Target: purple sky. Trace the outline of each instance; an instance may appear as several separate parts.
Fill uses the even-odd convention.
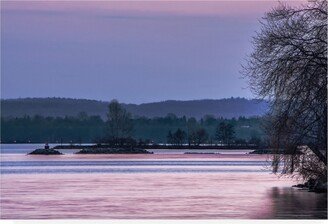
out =
[[[258,19],[267,11],[277,4],[277,1],[264,1],[196,2],[65,2],[2,2],[2,75],[1,90],[2,98],[33,97],[66,97],[96,99],[109,101],[114,98],[126,103],[139,103],[175,99],[179,100],[233,97],[253,97],[247,87],[246,81],[240,78],[241,65],[251,49],[251,38],[259,28]]]

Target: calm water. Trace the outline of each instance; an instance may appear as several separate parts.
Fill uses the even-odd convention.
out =
[[[291,188],[298,181],[282,177],[280,178],[270,172],[268,158],[262,155],[248,155],[246,151],[236,151],[232,154],[228,151],[213,150],[222,154],[197,155],[193,154],[184,155],[181,150],[169,151],[169,154],[163,150],[154,150],[156,154],[148,155],[76,155],[71,151],[65,150],[69,154],[58,156],[27,156],[26,153],[42,145],[3,145],[1,152],[1,219],[85,218],[167,218],[218,219],[227,218],[250,219],[294,218],[308,219],[327,218],[327,203],[326,196]]]

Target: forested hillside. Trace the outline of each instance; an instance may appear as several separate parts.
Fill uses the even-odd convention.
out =
[[[140,104],[122,104],[124,108],[135,116],[142,116],[151,118],[156,117],[163,117],[170,113],[180,116],[193,117],[199,119],[206,115],[213,115],[216,117],[233,118],[233,117],[237,118],[241,116],[247,117],[254,116],[261,116],[267,111],[267,104],[265,101],[253,100],[249,100],[242,98],[228,98],[230,99],[208,100],[174,101],[172,100],[160,102]],[[109,102],[81,99],[57,98],[25,98],[21,99],[13,99],[1,100],[1,117],[22,117],[26,115],[31,116],[38,115],[56,117],[75,116],[81,112],[85,112],[89,115],[99,115],[102,119],[106,118],[107,108]]]

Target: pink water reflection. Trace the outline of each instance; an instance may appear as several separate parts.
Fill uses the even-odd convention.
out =
[[[289,187],[296,181],[285,178],[280,178],[268,172],[232,172],[204,173],[132,173],[52,174],[3,174],[1,188],[1,219],[62,219],[66,218],[119,219],[177,218],[192,219],[236,218],[243,219],[289,217],[297,217],[300,213],[308,215],[304,218],[312,218],[316,211],[318,198],[313,193],[305,194]],[[167,156],[159,155],[112,155],[108,156],[98,155],[66,155],[57,159],[72,160],[76,159],[95,160],[133,159],[138,160],[170,159],[201,160],[229,160],[233,161],[266,160],[267,156],[249,155],[238,156],[230,155],[171,155]],[[16,159],[27,160],[50,160],[51,157],[21,157],[16,154]],[[305,203],[304,211],[294,204],[304,202],[301,200],[309,200],[313,203]],[[14,160],[14,156],[8,156],[6,161]],[[203,169],[203,167],[193,167],[197,169]],[[325,202],[319,201],[320,205]],[[53,156],[52,160],[58,158]]]

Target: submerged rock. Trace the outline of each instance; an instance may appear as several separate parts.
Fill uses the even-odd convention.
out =
[[[29,153],[27,154],[29,155],[62,155],[62,153],[56,150],[52,149],[37,149]]]
[[[153,154],[153,152],[150,152],[144,149],[127,149],[121,148],[123,149],[111,148],[85,148],[76,153],[77,154]]]

